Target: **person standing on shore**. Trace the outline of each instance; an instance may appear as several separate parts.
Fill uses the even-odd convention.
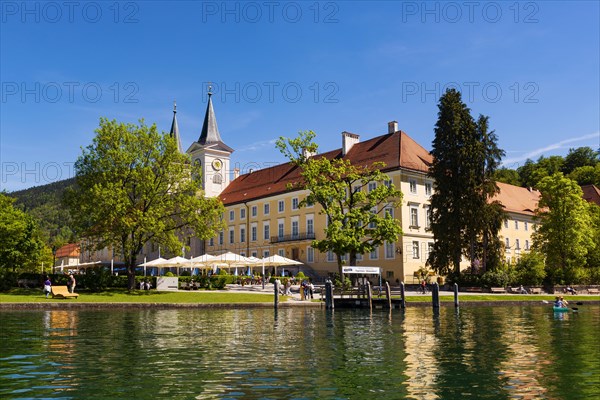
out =
[[[48,296],[51,292],[51,282],[49,277],[46,277],[44,284],[43,292],[45,293],[46,298],[48,298]]]
[[[76,281],[74,276],[73,273],[70,273],[69,276],[69,284],[68,286],[70,293],[74,293],[75,288],[76,284]]]

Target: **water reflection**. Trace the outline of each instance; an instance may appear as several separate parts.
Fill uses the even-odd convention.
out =
[[[600,394],[600,352],[596,337],[600,329],[600,307],[593,305],[579,315],[570,314],[559,320],[545,307],[442,308],[436,315],[430,308],[411,308],[392,311],[295,309],[271,310],[183,310],[2,312],[0,360],[0,398],[75,398],[98,399],[117,398],[156,399],[266,398],[313,399],[341,398],[414,399],[509,399],[547,398],[558,399],[597,398]]]

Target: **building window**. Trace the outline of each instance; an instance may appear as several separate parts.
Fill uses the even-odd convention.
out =
[[[433,252],[434,248],[434,243],[430,242],[428,242],[428,256]]]
[[[525,243],[525,250],[529,250],[529,242],[526,238]]]
[[[252,251],[251,254],[251,256],[257,258],[257,254],[259,254],[255,251]]]
[[[419,242],[417,241],[413,241],[412,243],[412,247],[413,259],[420,259],[419,248]]]
[[[515,222],[515,230],[518,230],[519,228],[518,220],[513,221]]]
[[[219,233],[219,245],[223,245],[224,243],[224,232],[221,230]]]
[[[263,223],[263,230],[264,234],[263,236],[264,240],[270,240],[270,224],[268,221]]]
[[[312,216],[311,218],[307,218],[306,223],[306,230],[308,235],[310,235],[314,234],[314,222]]]
[[[388,259],[393,259],[394,257],[394,251],[395,251],[394,247],[395,247],[393,242],[387,242],[386,240],[385,245],[385,258]]]
[[[419,227],[418,220],[418,208],[416,207],[410,207],[410,227],[413,228],[417,228]]]
[[[279,239],[283,239],[284,235],[284,223],[282,222],[278,222],[278,237]]]
[[[370,230],[371,229],[375,229],[376,227],[376,222],[370,222],[368,226]],[[372,214],[377,214],[377,210],[376,208],[372,208],[371,211]]]
[[[386,179],[384,182],[384,184],[387,188],[391,188],[392,181],[390,179]]]
[[[363,259],[363,254],[356,254],[356,260],[358,261],[362,261]]]
[[[368,187],[368,192],[371,192],[376,189],[377,185],[377,183],[375,182],[369,182]]]
[[[230,210],[229,213],[229,217],[230,221],[233,221],[235,218],[235,210]]]
[[[372,251],[370,253],[369,257],[371,260],[375,260],[378,259],[378,247],[374,247]]]
[[[506,237],[505,242],[506,251],[509,251],[510,249],[510,240],[511,239],[507,238]]]
[[[307,247],[307,262],[311,263],[314,262],[314,248],[310,247]]]
[[[257,227],[254,223],[251,227],[251,240],[253,241],[257,241]]]
[[[410,179],[409,181],[410,193],[415,194],[417,194],[417,181],[413,179]]]
[[[242,219],[242,220],[246,218],[246,210],[247,209],[244,208],[240,209],[240,219]]]
[[[430,228],[431,226],[431,215],[430,206],[428,205],[424,207],[425,211],[425,215],[426,217],[425,222],[425,226],[426,228]]]
[[[284,213],[285,205],[284,200],[279,200],[278,203],[278,212],[282,213],[283,211]]]
[[[384,217],[389,217],[393,219],[394,217],[394,212],[393,207],[389,206],[386,206],[384,209]]]
[[[299,203],[298,198],[292,198],[292,210],[297,210],[299,207]]]
[[[314,206],[314,202],[310,201],[307,198],[306,200],[305,207],[310,208]]]
[[[270,205],[271,204],[267,203],[263,205],[263,209],[264,215],[269,215],[270,211]]]
[[[297,219],[292,221],[292,238],[297,239],[299,235],[299,222]]]
[[[243,243],[245,242],[246,235],[246,231],[245,227],[240,227],[240,242]]]
[[[251,215],[252,217],[256,217],[257,215],[257,206],[255,205],[251,207]]]
[[[263,258],[269,257],[270,255],[270,251],[268,250],[263,250]]]
[[[431,196],[432,194],[432,184],[430,183],[425,183],[425,193],[427,196]]]
[[[528,222],[526,221],[524,221],[524,230],[527,231],[528,231]]]
[[[210,247],[214,246],[214,238],[210,238],[209,241],[209,246],[212,246]]]
[[[278,255],[282,257],[286,256],[285,255],[285,249],[278,249]]]
[[[504,220],[504,228],[508,229],[508,220]]]
[[[229,229],[229,242],[230,244],[234,244],[234,229],[235,228],[231,227]]]
[[[520,250],[520,243],[519,239],[515,239],[515,248],[516,250]]]
[[[327,253],[327,261],[329,262],[333,262],[334,260],[334,255],[332,251],[330,249]]]

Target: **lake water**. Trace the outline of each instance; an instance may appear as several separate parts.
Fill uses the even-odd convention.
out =
[[[600,306],[582,305],[577,313],[555,313],[547,306],[522,306],[442,308],[437,316],[429,307],[412,307],[402,311],[337,310],[333,312],[310,308],[281,309],[276,315],[272,309],[214,310],[152,310],[0,311],[0,399],[11,399],[409,399],[600,399]]]

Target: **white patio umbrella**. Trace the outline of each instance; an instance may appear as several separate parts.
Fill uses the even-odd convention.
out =
[[[226,266],[229,269],[233,267],[241,266],[245,266],[253,263],[249,258],[232,252],[228,252],[223,254],[215,256],[208,262],[212,265]]]
[[[192,262],[202,267],[202,269],[211,269],[212,265],[210,261],[215,257],[209,254],[205,254],[191,259]]]
[[[276,254],[272,256],[261,259],[262,264],[262,268],[263,278],[265,275],[265,266],[271,266],[275,268],[275,273],[278,266],[293,265],[300,265],[304,263],[298,261],[281,256]],[[264,287],[264,277],[263,279],[263,289]]]
[[[159,258],[152,260],[148,262],[145,262],[141,264],[138,264],[138,266],[143,266],[144,268],[144,277],[146,274],[146,267],[159,267],[163,265],[167,260],[161,257],[157,257]]]
[[[177,275],[179,275],[179,268],[181,267],[185,267],[192,268],[193,264],[192,266],[191,260],[180,256],[176,256],[164,262],[163,265],[167,267],[176,267],[177,269]]]

